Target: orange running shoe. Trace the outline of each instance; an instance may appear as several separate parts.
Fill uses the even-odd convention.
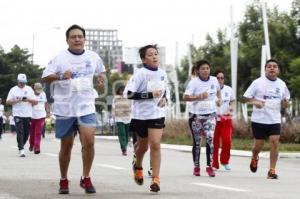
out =
[[[155,192],[161,191],[160,190],[160,181],[159,177],[153,177],[152,180],[150,187],[150,191]]]

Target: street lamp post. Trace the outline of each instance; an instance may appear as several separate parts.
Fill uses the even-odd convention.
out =
[[[56,27],[52,27],[38,32],[34,32],[32,36],[32,64],[34,64],[34,57],[35,43],[35,39],[36,35],[49,30],[54,29],[58,30],[61,28],[57,26]]]

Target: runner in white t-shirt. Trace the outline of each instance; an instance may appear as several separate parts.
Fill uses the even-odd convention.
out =
[[[31,87],[26,85],[27,81],[27,78],[25,74],[18,74],[17,81],[17,85],[11,88],[8,94],[6,104],[8,105],[12,105],[12,113],[14,117],[17,135],[17,140],[19,152],[19,156],[21,157],[25,157],[24,145],[25,145],[28,139],[29,134],[30,122],[32,115],[32,106],[37,104],[37,101],[32,88]]]
[[[216,77],[210,75],[210,63],[205,60],[201,60],[196,63],[195,67],[198,77],[191,79],[186,88],[183,98],[183,100],[190,102],[189,106],[189,125],[192,133],[193,141],[193,146],[192,150],[194,166],[193,175],[200,176],[200,162],[201,144],[202,136],[206,136],[206,148],[207,164],[206,171],[210,177],[216,177],[212,167],[211,163],[213,155],[213,139],[216,122],[216,116],[217,106],[221,106],[222,102],[220,87]]]
[[[41,84],[39,83],[35,83],[34,86],[34,91],[38,104],[37,104],[33,106],[31,123],[30,130],[29,145],[30,143],[29,150],[30,151],[34,151],[35,155],[40,153],[40,146],[43,128],[44,128],[46,115],[46,103],[47,101],[45,93],[43,92],[43,88]]]
[[[4,125],[4,117],[3,119],[4,115],[4,105],[2,105],[2,100],[0,97],[0,141],[2,138],[2,133],[4,129],[3,127],[4,127],[3,123]]]
[[[257,171],[257,166],[260,152],[264,144],[264,140],[267,138],[269,139],[270,147],[270,168],[268,172],[268,179],[277,179],[278,175],[276,174],[275,169],[278,157],[278,148],[280,136],[281,122],[281,114],[280,112],[281,108],[286,108],[289,104],[290,94],[288,89],[285,83],[278,77],[279,73],[279,68],[278,61],[271,59],[266,62],[265,67],[265,76],[259,78],[253,81],[252,83],[246,91],[243,96],[246,102],[253,105],[253,110],[251,118],[252,124],[252,130],[255,140],[254,145],[252,151],[252,157],[250,165],[250,169],[253,173]]]
[[[215,75],[218,81],[221,88],[221,91],[223,103],[217,110],[217,122],[214,134],[214,145],[213,162],[212,166],[217,169],[219,169],[219,153],[220,139],[222,142],[222,149],[220,155],[220,163],[224,166],[225,170],[232,170],[229,163],[232,138],[233,124],[231,114],[233,112],[234,106],[235,97],[232,88],[224,84],[225,79],[225,75],[223,71],[220,70],[215,72]]]
[[[49,64],[45,69],[42,76],[43,81],[47,83],[51,83],[52,93],[54,99],[53,112],[56,117],[55,125],[56,133],[56,137],[61,139],[61,146],[59,156],[59,162],[61,174],[59,194],[69,194],[69,189],[67,175],[68,168],[71,156],[71,152],[74,141],[74,136],[78,130],[82,147],[82,151],[83,167],[82,176],[80,180],[80,186],[85,189],[85,193],[95,193],[96,191],[92,183],[89,175],[94,157],[94,138],[97,122],[95,111],[95,98],[93,82],[94,77],[96,74],[98,79],[97,86],[102,89],[105,84],[105,68],[100,57],[94,52],[84,49],[85,39],[85,30],[81,27],[77,25],[72,25],[66,32],[66,40],[69,48],[59,53]]]
[[[159,68],[159,59],[157,45],[147,45],[139,49],[140,57],[143,63],[143,67],[134,74],[126,86],[124,92],[125,97],[133,100],[132,109],[131,131],[132,130],[137,133],[138,139],[136,146],[136,161],[133,161],[134,181],[139,185],[143,185],[143,173],[142,162],[144,155],[150,145],[150,161],[153,169],[152,180],[150,187],[150,191],[157,192],[160,190],[160,181],[159,177],[161,160],[160,142],[165,124],[164,125],[165,116],[166,102],[169,95],[167,75],[163,70]]]

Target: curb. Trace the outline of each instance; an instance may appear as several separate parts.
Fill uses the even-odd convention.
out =
[[[192,150],[192,146],[186,145],[181,145],[167,144],[163,144],[162,142],[161,147],[162,148],[167,149],[180,151],[183,152],[191,152]],[[252,156],[252,152],[251,151],[235,150],[231,150],[231,154],[232,156],[245,157],[250,157]],[[294,152],[296,153],[291,153],[279,152],[279,158],[300,158],[300,153]],[[118,136],[96,136],[96,139],[109,140],[118,140]],[[259,156],[263,158],[269,158],[269,152],[261,152]],[[201,147],[201,151],[204,152],[205,152],[205,147]]]

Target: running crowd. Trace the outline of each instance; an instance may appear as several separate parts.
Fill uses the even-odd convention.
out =
[[[49,108],[41,83],[34,83],[33,88],[26,85],[27,81],[26,74],[19,74],[17,78],[17,85],[10,90],[5,103],[12,106],[12,113],[16,127],[18,148],[20,157],[25,157],[24,146],[29,136],[29,150],[39,155],[41,138],[47,112],[52,111],[56,118],[55,123],[55,136],[61,140],[59,155],[60,178],[59,185],[59,194],[69,194],[68,168],[75,136],[79,136],[82,148],[82,172],[79,183],[86,193],[96,193],[90,175],[95,152],[94,145],[97,122],[95,104],[94,76],[96,76],[96,87],[100,93],[107,85],[104,65],[101,58],[94,52],[84,49],[85,39],[85,30],[81,26],[73,25],[66,30],[66,40],[69,48],[59,52],[50,62],[43,72],[42,77],[43,82],[51,85],[54,102]],[[137,185],[143,185],[144,181],[143,160],[145,154],[150,147],[150,165],[151,171],[148,171],[152,178],[149,191],[156,192],[160,191],[160,179],[161,151],[160,144],[165,124],[166,106],[170,100],[170,91],[168,85],[168,78],[166,72],[159,67],[159,48],[155,45],[145,45],[138,50],[143,66],[135,72],[126,85],[121,85],[117,90],[113,103],[112,113],[116,121],[122,155],[127,155],[127,148],[130,131],[133,135],[134,149],[134,156],[132,165],[134,180]],[[193,73],[183,95],[183,99],[188,105],[189,116],[188,121],[193,141],[192,153],[193,163],[193,176],[201,176],[200,158],[202,137],[206,139],[206,165],[205,169],[209,177],[215,177],[215,170],[219,169],[221,164],[225,170],[231,171],[230,155],[233,126],[232,116],[235,110],[235,103],[236,97],[231,87],[225,84],[225,72],[216,69],[215,75],[211,75],[211,64],[206,60],[200,60],[195,63]],[[278,154],[278,149],[280,134],[281,117],[280,110],[289,106],[290,93],[285,83],[278,76],[280,71],[278,61],[270,58],[265,65],[265,75],[253,81],[243,96],[244,102],[253,105],[251,121],[254,142],[250,164],[250,170],[256,173],[258,166],[259,154],[267,138],[270,144],[270,167],[267,173],[267,179],[279,179],[275,171]],[[3,105],[0,105],[0,140],[2,131]],[[219,153],[221,139],[221,152]]]

